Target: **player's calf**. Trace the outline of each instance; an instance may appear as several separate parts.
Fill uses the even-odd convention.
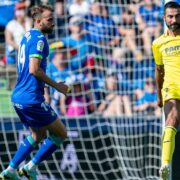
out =
[[[47,129],[49,132],[57,137],[58,137],[63,140],[65,140],[67,137],[67,131],[64,125],[61,121],[61,120],[57,118],[56,120],[49,125],[48,124]]]
[[[20,168],[19,173],[21,176],[25,176],[28,177],[32,172],[32,176],[34,176],[35,178],[34,172],[36,168],[41,162],[45,160],[50,156],[51,156],[53,152],[55,152],[64,141],[64,140],[57,136],[51,134],[50,137],[46,138],[40,148],[31,161],[22,168]]]
[[[45,139],[46,135],[46,129],[44,128],[37,128],[39,129],[35,128],[30,127],[30,128],[32,135],[33,139],[37,142],[40,142]]]

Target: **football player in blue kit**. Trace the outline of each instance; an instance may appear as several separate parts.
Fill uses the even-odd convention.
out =
[[[16,85],[12,94],[12,102],[15,110],[23,124],[30,129],[31,135],[27,136],[20,145],[14,156],[10,162],[8,167],[0,175],[0,179],[8,179],[15,180],[20,179],[20,176],[26,176],[28,179],[35,180],[37,179],[36,167],[44,160],[48,158],[54,151],[56,151],[63,142],[67,137],[67,132],[65,127],[56,114],[52,108],[45,102],[44,95],[44,90],[45,84],[54,87],[58,91],[66,95],[70,88],[62,82],[58,83],[49,78],[45,73],[46,69],[47,59],[49,52],[49,47],[45,35],[51,33],[54,27],[53,10],[51,6],[43,5],[39,5],[41,6],[36,6],[31,9],[31,13],[34,25],[34,28],[33,28],[25,34],[21,42],[18,53],[18,63],[17,65],[18,77]],[[26,159],[26,158],[35,148],[43,139],[44,141],[40,148],[30,162],[19,168],[20,163]],[[49,131],[49,137],[46,137],[46,132]]]

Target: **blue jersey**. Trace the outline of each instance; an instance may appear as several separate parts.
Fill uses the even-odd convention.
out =
[[[142,17],[147,25],[150,26],[157,26],[158,23],[161,22],[161,18],[163,14],[163,11],[161,7],[154,5],[153,5],[152,9],[149,9],[144,6],[142,6],[139,8],[139,12]]]
[[[89,38],[89,42],[90,41],[94,43],[107,42],[114,38],[115,37],[120,35],[116,27],[116,25],[113,20],[109,17],[97,16],[92,15],[89,15],[85,16],[85,30],[87,30]]]
[[[41,59],[41,63],[40,66],[43,70],[45,73],[47,62],[47,58],[49,54],[49,47],[46,38],[39,30],[35,29],[32,29],[26,33],[21,41],[18,53],[18,63],[17,67],[18,71],[18,77],[17,82],[12,95],[12,102],[24,105],[29,105],[41,103],[44,101],[44,82],[43,82],[39,80],[33,75],[29,73],[29,67],[30,59],[34,57]]]
[[[79,69],[84,67],[85,63],[87,60],[87,56],[91,51],[89,43],[87,43],[88,41],[86,36],[85,35],[80,37],[82,38],[78,40],[74,39],[72,36],[66,37],[68,38],[63,39],[64,44],[66,47],[75,48],[76,48],[78,52],[77,54],[72,56],[70,60],[71,65],[71,69],[74,70]]]

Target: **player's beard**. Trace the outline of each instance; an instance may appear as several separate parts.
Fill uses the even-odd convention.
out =
[[[166,24],[168,28],[169,29],[174,32],[178,30],[180,30],[180,23],[175,23],[170,25],[166,23]]]
[[[55,26],[52,26],[50,27],[43,23],[42,24],[42,30],[41,31],[46,34],[51,34],[53,31],[53,27]]]

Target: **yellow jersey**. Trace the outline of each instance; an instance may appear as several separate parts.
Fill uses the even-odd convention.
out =
[[[180,99],[180,35],[173,37],[174,36],[169,36],[167,32],[165,32],[165,33],[155,40],[153,41],[152,48],[154,56],[155,62],[158,65],[164,65],[164,73],[165,71],[163,87],[162,91],[163,99],[165,101],[166,101],[170,99]]]

